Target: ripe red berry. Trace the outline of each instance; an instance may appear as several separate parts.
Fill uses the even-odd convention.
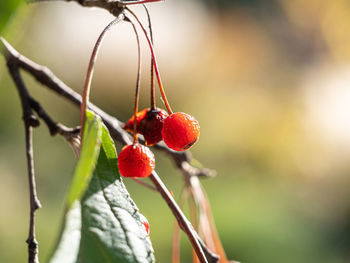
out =
[[[172,113],[168,118],[166,118],[163,122],[162,136],[164,141],[167,145],[170,148],[177,151],[183,151],[191,147],[198,140],[200,132],[200,127],[196,119],[188,114],[180,112]]]
[[[140,219],[145,228],[147,235],[151,234],[150,233],[150,227],[149,223],[147,219],[144,215],[140,214]]]
[[[168,117],[168,114],[163,110],[159,108],[153,109],[147,108],[137,113],[136,117],[137,123],[137,132],[144,136],[146,145],[151,146],[157,143],[162,140],[162,133],[161,133],[163,125],[163,120]],[[130,132],[133,132],[134,118],[135,117],[131,117],[128,121],[122,128]]]
[[[153,171],[155,167],[155,159],[153,154],[150,149],[144,146],[139,144],[133,145],[128,145],[123,148],[118,157],[118,166],[120,174],[125,177],[146,177],[150,175]]]

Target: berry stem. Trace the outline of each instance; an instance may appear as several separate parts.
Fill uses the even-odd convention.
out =
[[[136,177],[131,178],[137,183],[153,191],[158,192],[158,191],[154,186],[143,181]]]
[[[81,130],[80,128],[81,142],[83,137],[84,125],[86,117],[86,111],[88,107],[90,92],[91,83],[94,70],[94,67],[99,50],[103,39],[111,27],[121,21],[123,17],[121,16],[120,16],[116,18],[106,26],[99,36],[96,42],[91,55],[89,63],[85,81],[83,90],[81,107],[80,108],[80,122]]]
[[[151,61],[151,81],[150,79],[151,85],[151,97],[150,95],[151,101],[151,110],[155,110],[156,109],[155,90],[154,70],[154,60],[152,56]],[[146,5],[144,3],[143,6],[146,12],[148,20],[148,24],[149,28],[150,36],[152,44],[153,46],[154,44],[153,33],[151,19],[149,11]]]
[[[145,28],[139,19],[134,12],[133,12],[128,8],[126,7],[125,9],[134,17],[140,26],[146,38],[151,51],[151,53],[154,63],[154,68],[161,94],[165,105],[169,114],[169,115],[173,113],[166,97],[165,93],[161,79],[159,71],[158,64],[156,58],[155,50],[154,49],[150,39]]]
[[[134,114],[133,133],[133,145],[135,145],[136,144],[138,140],[137,131],[137,120],[136,116],[138,111],[139,95],[140,91],[140,86],[141,66],[141,52],[139,36],[135,25],[130,19],[126,18],[126,22],[127,20],[132,26],[136,37],[138,50],[138,68],[137,73],[136,88],[135,95],[134,110]]]

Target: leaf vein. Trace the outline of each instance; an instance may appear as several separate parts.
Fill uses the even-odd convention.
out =
[[[132,253],[131,253],[136,263],[137,262],[139,261],[136,259],[134,251],[129,241],[129,239],[127,235],[127,232],[122,223],[122,221],[113,210],[113,206],[109,200],[106,195],[103,187],[101,181],[101,179],[98,175],[97,178],[101,189],[102,191],[103,196],[107,203],[112,213],[117,221],[121,223],[120,224],[125,236],[126,242]],[[123,208],[117,206],[118,208],[123,209]]]

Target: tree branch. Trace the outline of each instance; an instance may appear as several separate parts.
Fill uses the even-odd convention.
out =
[[[30,215],[29,232],[28,237],[26,241],[28,245],[28,263],[39,263],[38,254],[38,243],[35,237],[35,214],[36,210],[42,206],[41,205],[37,196],[36,189],[35,177],[34,168],[33,151],[32,132],[33,127],[29,123],[25,121],[25,129],[26,151],[27,160],[28,178],[29,182],[30,202]]]
[[[8,60],[7,64],[10,74],[14,81],[21,100],[21,102],[23,113],[23,118],[25,131],[26,151],[27,166],[28,174],[30,202],[30,213],[29,232],[28,237],[26,241],[28,245],[28,263],[38,263],[38,243],[35,237],[35,211],[41,207],[40,201],[37,196],[35,178],[34,166],[33,151],[32,128],[38,126],[39,122],[32,112],[29,99],[29,95],[27,91],[24,83],[20,74],[16,61]]]
[[[108,11],[115,16],[117,16],[123,11],[124,7],[124,6],[120,1],[116,0],[29,0],[29,2],[34,2],[32,3],[39,2],[55,2],[59,1],[74,2],[86,7],[96,7],[104,9]]]
[[[164,1],[162,0],[29,0],[29,2],[51,2],[58,1],[75,2],[85,7],[96,7],[104,9],[108,11],[113,15],[117,17],[118,16],[122,13],[125,7],[125,6],[129,5],[146,3],[153,2]]]

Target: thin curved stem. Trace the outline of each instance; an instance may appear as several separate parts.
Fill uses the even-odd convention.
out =
[[[139,36],[135,25],[131,20],[127,19],[125,20],[130,23],[132,26],[136,37],[138,50],[138,67],[136,85],[135,97],[134,108],[134,114],[133,133],[133,144],[136,144],[138,140],[137,131],[137,120],[136,116],[138,111],[139,95],[140,91],[140,87],[141,67],[141,52]]]
[[[198,219],[196,203],[195,204],[194,198],[191,194],[188,199],[188,203],[190,215],[191,222],[196,232],[199,234],[198,229],[199,231],[198,224]],[[192,262],[195,263],[199,263],[199,260],[196,254],[196,252],[192,247]]]
[[[200,214],[200,222],[201,226],[200,227],[203,232],[206,244],[208,248],[217,253],[220,257],[220,262],[225,263],[234,262],[236,261],[230,261],[228,260],[223,247],[220,240],[215,224],[206,192],[201,185],[198,177],[191,176],[187,182],[188,186],[191,190],[191,195],[194,199],[197,202]]]
[[[163,86],[160,75],[158,65],[156,58],[155,50],[154,50],[150,37],[149,37],[145,28],[139,19],[133,11],[126,7],[125,9],[134,17],[140,26],[146,38],[151,51],[151,53],[154,63],[154,68],[160,90],[163,100],[169,114],[171,114],[173,113],[167,99]]]
[[[83,137],[84,126],[86,115],[86,111],[88,106],[89,100],[90,90],[92,78],[94,70],[94,67],[99,50],[100,47],[103,39],[112,26],[116,24],[122,20],[123,16],[121,15],[108,24],[104,29],[97,40],[92,52],[89,63],[85,81],[83,90],[81,107],[80,108],[80,121],[81,131],[80,129],[81,140]]]
[[[38,255],[39,251],[38,244],[35,233],[35,214],[37,209],[41,208],[41,204],[38,198],[36,188],[34,165],[33,148],[33,127],[37,127],[41,124],[33,113],[32,108],[30,104],[30,96],[20,73],[17,62],[12,58],[7,58],[7,65],[10,74],[16,86],[20,99],[22,107],[22,117],[24,122],[25,134],[26,153],[28,178],[29,194],[30,207],[29,228],[28,238],[27,238],[26,242],[28,246],[28,263],[39,263]],[[4,39],[0,38],[7,49],[9,45]]]
[[[153,191],[158,192],[158,190],[153,186],[143,181],[136,177],[132,177],[134,178],[130,178],[133,180],[137,183]]]
[[[150,96],[151,100],[151,110],[155,110],[156,106],[155,93],[155,89],[154,70],[154,60],[152,56],[151,61],[151,81],[150,79],[151,85],[151,92]],[[153,33],[151,19],[149,11],[146,5],[144,3],[143,6],[146,12],[148,20],[148,24],[149,28],[150,36],[152,44],[153,46],[154,44]]]

